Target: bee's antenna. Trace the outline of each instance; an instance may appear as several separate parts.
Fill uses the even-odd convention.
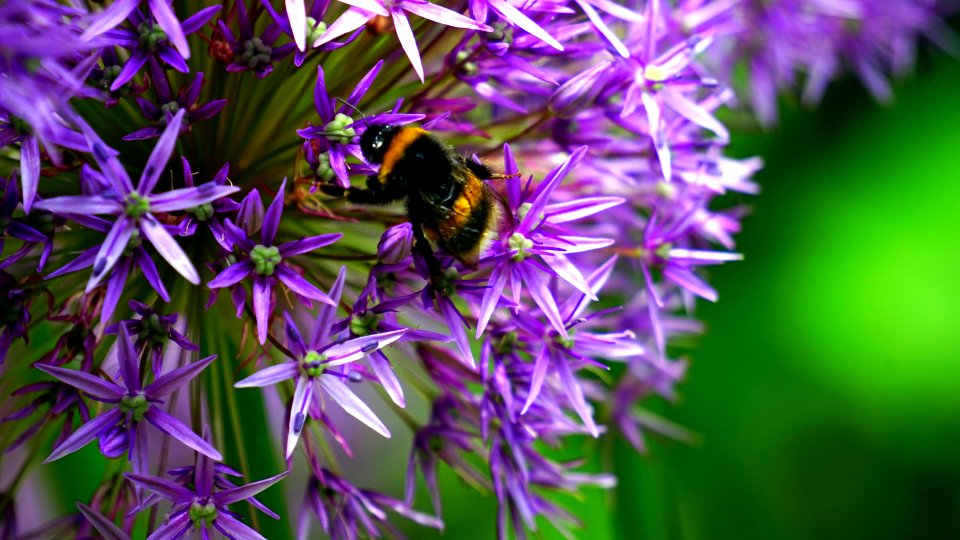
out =
[[[350,103],[346,100],[342,98],[338,97],[335,99],[360,114],[361,119],[365,120],[366,118],[365,114],[357,107]]]

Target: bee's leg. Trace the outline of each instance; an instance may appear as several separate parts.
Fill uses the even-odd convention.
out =
[[[435,254],[431,245],[426,237],[421,227],[418,223],[413,223],[414,244],[414,248],[427,265],[430,283],[436,287],[441,283],[443,274],[440,263]],[[446,294],[445,290],[436,289],[442,294]]]
[[[353,187],[347,188],[334,184],[321,184],[319,187],[320,191],[331,196],[345,198],[352,203],[373,205],[380,204],[385,204],[397,200],[396,194],[386,191],[378,191]]]
[[[519,177],[522,173],[506,174],[498,173],[485,164],[469,157],[464,157],[463,162],[470,171],[480,179],[489,180],[499,180]]]

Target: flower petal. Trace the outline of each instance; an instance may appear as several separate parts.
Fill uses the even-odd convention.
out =
[[[465,29],[477,30],[488,32],[492,30],[492,28],[454,11],[428,2],[403,1],[401,6],[405,11],[447,26]]]
[[[298,373],[299,369],[298,363],[293,361],[289,361],[262,369],[250,376],[235,383],[234,387],[238,388],[257,387],[262,387],[272,385],[294,377]]]
[[[207,285],[211,289],[231,286],[238,283],[255,270],[252,261],[246,260],[231,265],[222,271],[210,281]]]
[[[271,297],[272,288],[269,280],[265,277],[261,276],[257,276],[254,281],[253,290],[253,306],[257,329],[258,340],[261,345],[265,343],[268,333]]]
[[[118,409],[114,408],[88,422],[73,432],[70,436],[54,449],[52,453],[45,459],[43,463],[48,463],[59,459],[67,455],[76,451],[85,446],[107,428],[114,425],[122,419],[122,415]]]
[[[222,461],[222,455],[213,447],[192,431],[178,419],[165,412],[159,406],[151,406],[143,417],[160,430],[190,448],[207,456],[216,461]]]
[[[306,11],[304,4],[305,0],[285,0],[285,5],[286,11],[295,43],[299,51],[306,51],[307,26]]]
[[[375,14],[371,12],[357,8],[351,7],[329,26],[325,32],[312,44],[314,48],[318,47],[343,35],[353,31],[365,25]]]
[[[534,367],[531,379],[530,389],[525,403],[521,410],[521,415],[526,413],[529,408],[538,396],[541,390],[546,377],[550,361],[549,348],[546,346],[542,346],[534,362]]]
[[[296,273],[283,263],[274,268],[274,276],[280,280],[286,287],[298,295],[332,305],[334,302],[324,293],[300,275]]]
[[[189,518],[189,514],[185,511],[171,519],[153,531],[147,540],[176,540],[185,537],[186,534],[193,525]]]
[[[151,491],[160,495],[175,503],[189,502],[193,499],[195,494],[186,488],[168,479],[141,474],[133,473],[125,473],[124,476],[133,483],[147,490]]]
[[[268,488],[282,479],[289,474],[289,471],[285,471],[277,475],[258,481],[244,485],[226,489],[215,493],[212,497],[216,504],[221,505],[226,505],[245,500],[254,496]]]
[[[286,243],[279,246],[280,256],[285,257],[306,253],[331,244],[336,242],[343,236],[342,233],[332,233],[308,237],[298,240]]]
[[[182,387],[204,370],[211,363],[216,359],[216,355],[212,355],[201,360],[192,363],[165,374],[158,378],[144,389],[144,393],[151,398],[157,398],[165,396]]]
[[[40,161],[39,144],[37,138],[33,136],[28,136],[23,139],[20,150],[21,154],[20,158],[23,199],[24,208],[25,212],[29,213],[37,193],[37,189],[41,165]]]
[[[180,23],[169,4],[168,0],[149,0],[148,4],[161,29],[167,34],[169,40],[183,57],[185,59],[190,59],[190,50],[188,45]]]
[[[138,193],[143,196],[150,195],[169,160],[174,148],[186,110],[182,107],[168,122],[165,130],[158,140],[145,165],[137,189]]]
[[[99,283],[105,274],[112,269],[126,248],[135,226],[134,221],[122,216],[111,228],[95,258],[91,277],[87,284],[85,292],[89,294]]]
[[[383,436],[388,438],[392,437],[389,430],[367,405],[354,394],[337,376],[326,375],[318,378],[319,384],[335,402],[339,404],[346,412]]]
[[[503,16],[503,18],[518,26],[527,32],[559,51],[563,51],[564,47],[547,32],[506,0],[487,0],[489,7]]]
[[[307,418],[307,414],[313,391],[313,379],[306,376],[299,376],[296,382],[295,390],[291,405],[286,443],[286,459],[290,459],[295,449]]]
[[[403,329],[369,335],[352,339],[335,345],[323,351],[324,355],[331,359],[323,365],[331,367],[338,366],[358,360],[370,353],[381,349],[401,338],[409,330]]]
[[[414,34],[405,13],[401,9],[395,8],[391,10],[391,15],[394,25],[396,34],[400,42],[403,49],[410,61],[421,82],[424,82],[424,73],[421,59]]]
[[[78,509],[92,526],[98,531],[104,540],[129,540],[130,536],[126,534],[123,530],[116,526],[114,522],[110,520],[92,508],[78,501],[75,503]]]
[[[99,195],[76,195],[74,196],[61,196],[43,200],[36,203],[36,208],[59,214],[77,213],[82,214],[117,214],[123,212],[123,206],[116,198]]]
[[[589,431],[594,438],[599,437],[599,431],[592,417],[592,409],[586,401],[579,383],[574,376],[571,370],[567,358],[554,358],[552,363],[556,368],[562,386],[570,401],[572,406],[586,426]],[[555,355],[551,351],[551,356]]]
[[[151,216],[140,219],[140,229],[150,241],[154,247],[167,262],[179,273],[191,283],[197,286],[200,282],[200,278],[195,268],[185,253],[179,245],[160,223]]]
[[[118,336],[116,344],[117,358],[120,374],[123,380],[124,385],[133,393],[139,392],[141,388],[139,361],[139,356],[130,337],[126,323],[120,322],[118,330]]]
[[[266,540],[266,538],[253,529],[229,515],[221,512],[213,522],[214,527],[226,537],[236,540]]]
[[[215,201],[240,190],[238,186],[218,185],[208,182],[196,187],[190,187],[177,189],[150,197],[150,209],[154,212],[166,212],[189,209],[207,203]]]
[[[286,178],[284,178],[278,191],[273,201],[272,201],[265,214],[261,229],[261,243],[266,246],[272,246],[278,229],[284,202]]]
[[[389,361],[381,351],[375,351],[368,356],[370,366],[387,393],[395,404],[401,407],[405,407],[405,400],[401,386],[397,377]]]
[[[114,383],[85,372],[47,365],[38,362],[34,367],[88,394],[92,397],[102,400],[117,400],[125,394],[126,390],[122,387]]]

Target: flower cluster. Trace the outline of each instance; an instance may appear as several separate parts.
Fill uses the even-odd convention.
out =
[[[800,86],[806,101],[816,104],[829,82],[849,69],[881,100],[890,97],[889,77],[909,70],[920,37],[953,48],[935,0],[635,0],[474,0],[441,4],[421,0],[23,0],[0,3],[0,290],[1,449],[10,452],[11,482],[0,495],[0,536],[128,537],[135,528],[157,538],[206,537],[260,538],[257,512],[293,523],[303,539],[316,524],[333,539],[396,534],[396,518],[442,530],[441,467],[497,497],[499,536],[524,538],[544,516],[562,530],[578,523],[553,496],[616,483],[595,461],[562,462],[558,450],[567,440],[622,436],[642,452],[647,432],[682,439],[686,432],[642,408],[649,399],[673,400],[687,364],[675,337],[700,331],[693,314],[697,299],[717,300],[704,267],[741,259],[733,244],[744,213],[726,194],[755,194],[760,158],[734,159],[725,153],[732,136],[721,111],[745,102],[762,125],[775,121],[777,92]],[[28,469],[72,454],[94,440],[112,468],[70,517],[50,515],[47,523],[17,519],[16,493],[31,489]],[[397,201],[450,185],[450,196],[430,199],[431,216],[410,216],[418,205],[356,205],[336,195],[383,192],[398,159],[425,159],[413,140],[434,136],[457,147],[412,170]],[[350,471],[378,466],[355,456],[352,441],[375,436],[380,454],[409,455],[404,494],[356,485]],[[254,498],[293,470],[306,490],[278,514]],[[467,256],[430,243],[428,221],[483,237]],[[249,452],[266,447],[271,478],[238,486],[231,478],[251,475]],[[400,131],[375,160],[363,140],[387,126]],[[468,219],[479,204],[492,218],[479,227]],[[412,435],[409,449],[390,438],[400,430]],[[414,509],[423,486],[432,510]]]

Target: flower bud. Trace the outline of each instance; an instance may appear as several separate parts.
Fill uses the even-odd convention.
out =
[[[111,428],[103,435],[99,439],[99,448],[101,453],[108,458],[118,458],[127,452],[130,443],[127,429],[120,425]]]
[[[409,255],[412,248],[413,240],[412,224],[408,222],[397,225],[386,230],[383,234],[378,244],[377,253],[380,261],[389,264],[394,264],[399,262]]]

